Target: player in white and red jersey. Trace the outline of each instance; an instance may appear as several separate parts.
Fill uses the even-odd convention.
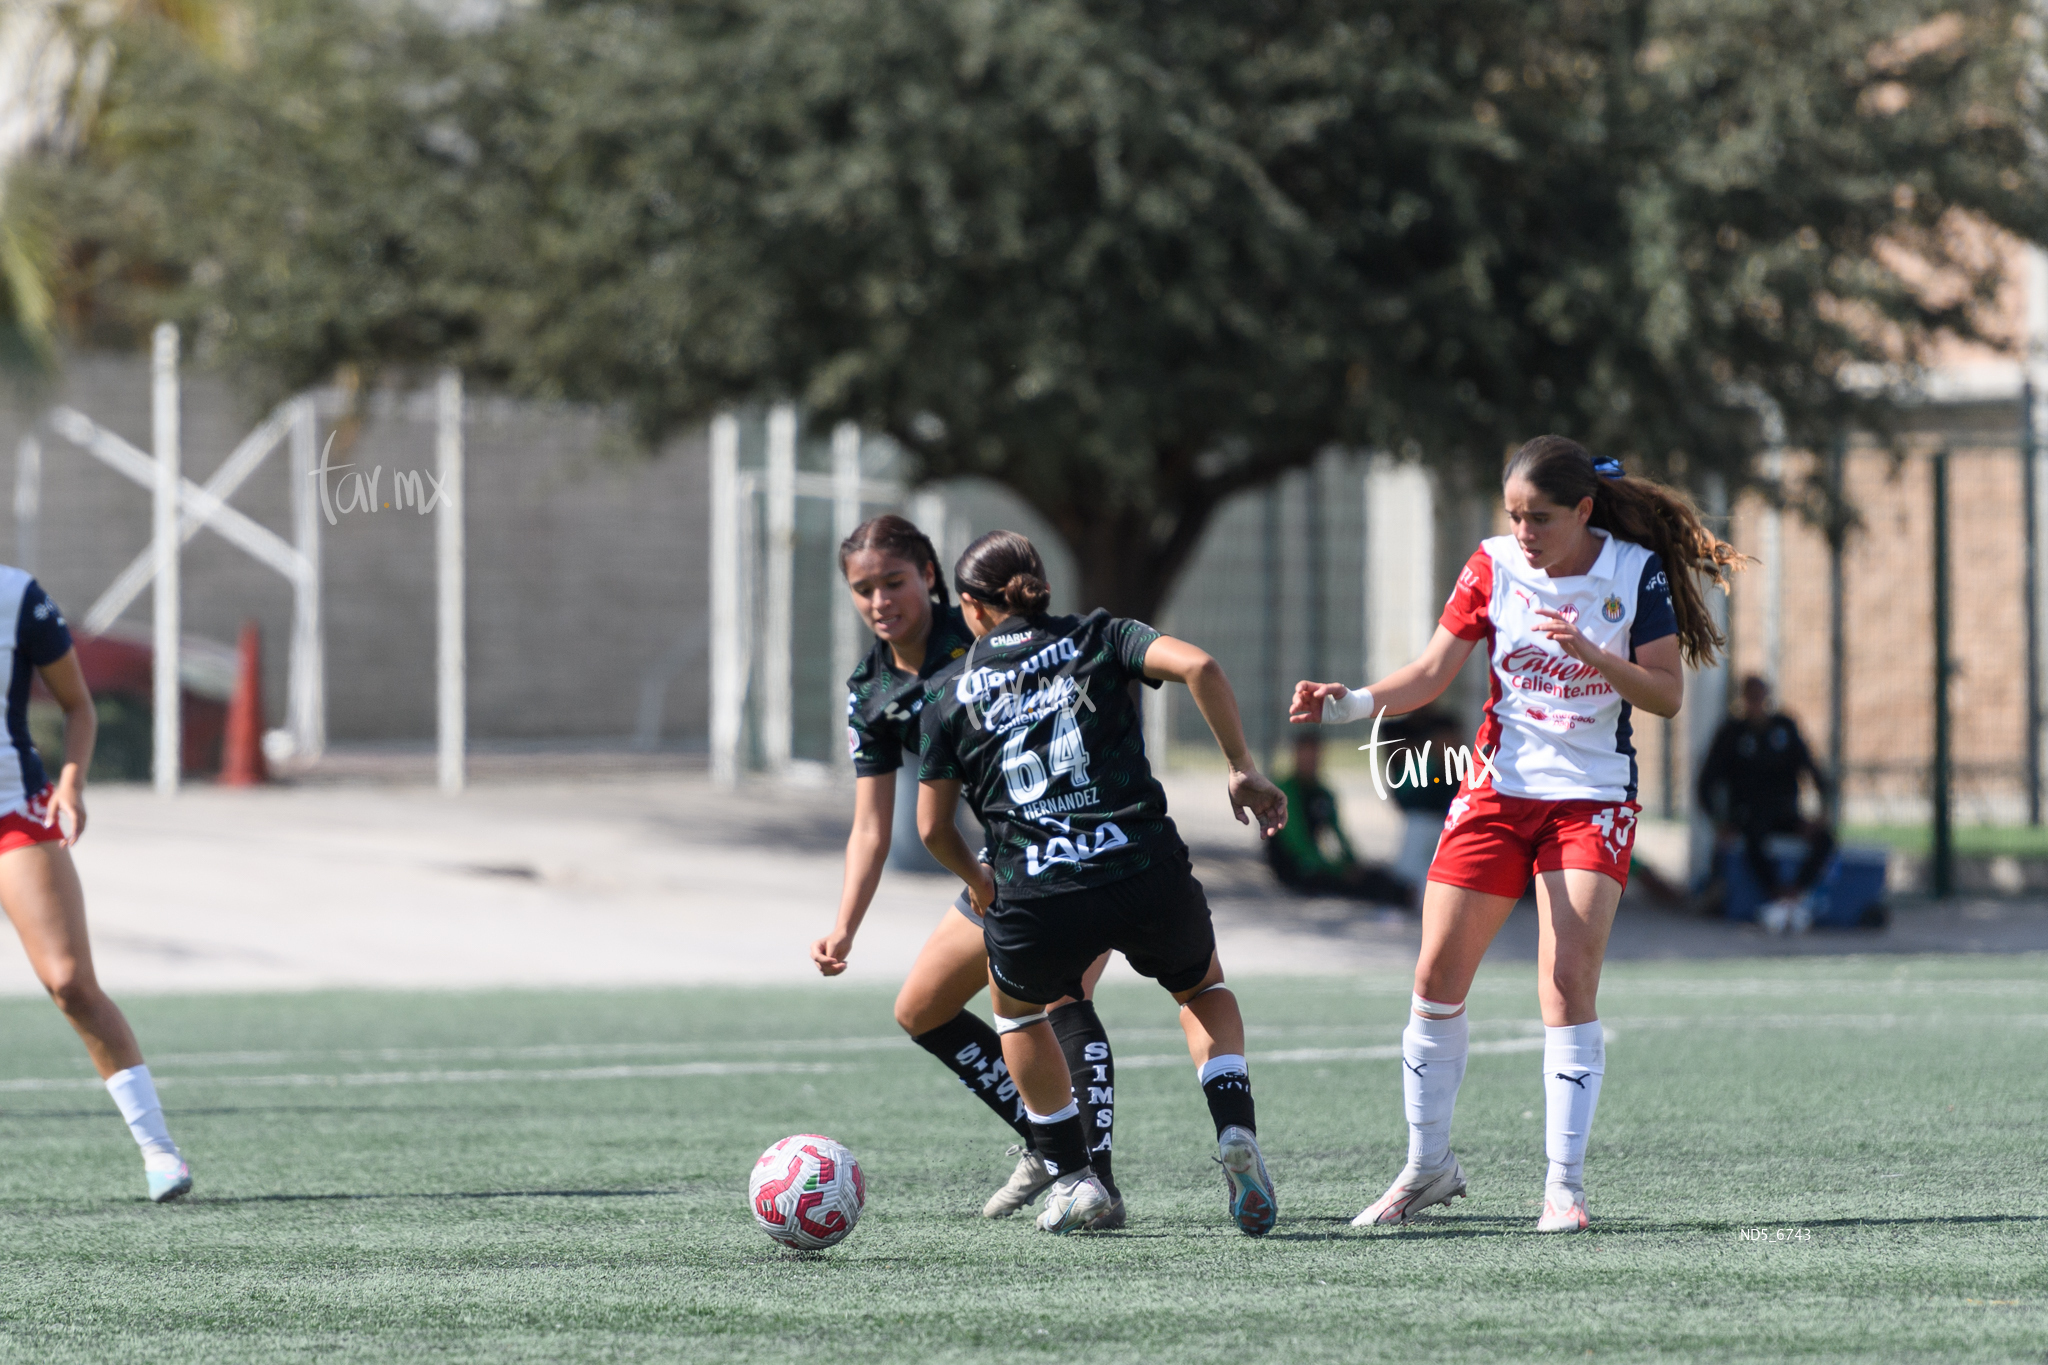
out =
[[[1473,748],[1440,756],[1444,777],[1461,780],[1428,876],[1411,1017],[1403,1036],[1404,1100],[1411,1133],[1407,1164],[1388,1191],[1354,1220],[1355,1227],[1397,1222],[1466,1192],[1464,1175],[1450,1147],[1449,1129],[1467,1054],[1465,1000],[1484,952],[1533,876],[1539,915],[1539,999],[1546,1030],[1543,1067],[1548,1167],[1540,1231],[1578,1231],[1587,1225],[1582,1163],[1604,1072],[1604,1042],[1595,1004],[1605,945],[1627,874],[1637,814],[1632,712],[1675,716],[1682,700],[1681,661],[1705,664],[1722,644],[1702,597],[1701,578],[1721,584],[1739,556],[1704,527],[1688,500],[1562,437],[1544,435],[1516,450],[1503,471],[1504,502],[1514,533],[1487,539],[1469,559],[1423,656],[1364,689],[1309,682],[1297,684],[1290,718],[1297,723],[1337,722],[1411,712],[1434,702],[1482,640],[1491,660],[1492,689]]]

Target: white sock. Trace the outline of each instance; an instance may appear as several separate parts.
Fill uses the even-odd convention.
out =
[[[1546,1153],[1549,1163],[1545,1187],[1561,1186],[1575,1194],[1583,1190],[1583,1166],[1590,1129],[1598,1102],[1604,1068],[1604,1036],[1598,1020],[1575,1026],[1546,1027],[1543,1067],[1546,1108]]]
[[[107,1078],[105,1084],[143,1154],[147,1169],[172,1168],[180,1159],[178,1149],[169,1134],[151,1076],[146,1065],[136,1065]]]
[[[1248,1068],[1244,1056],[1240,1054],[1223,1054],[1211,1058],[1198,1068],[1198,1082],[1205,1086],[1214,1076],[1235,1073],[1248,1075]]]
[[[1430,1018],[1411,1014],[1402,1037],[1403,1089],[1406,1115],[1410,1129],[1407,1167],[1414,1173],[1433,1172],[1443,1167],[1450,1158],[1450,1130],[1458,1090],[1465,1072],[1468,1049],[1468,1017],[1462,1012],[1450,1018]]]

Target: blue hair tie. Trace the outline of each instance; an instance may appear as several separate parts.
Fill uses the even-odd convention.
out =
[[[1621,461],[1613,457],[1599,457],[1592,462],[1595,473],[1607,479],[1619,479],[1625,477],[1625,471]]]

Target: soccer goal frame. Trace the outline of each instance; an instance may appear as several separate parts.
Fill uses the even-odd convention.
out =
[[[352,412],[349,397],[334,390],[307,391],[283,402],[243,438],[201,486],[183,475],[179,331],[161,323],[151,337],[152,451],[144,452],[75,408],[62,404],[47,411],[18,444],[14,496],[17,555],[32,573],[39,553],[44,449],[38,432],[49,431],[152,493],[152,538],[81,616],[83,631],[104,634],[146,588],[153,590],[152,781],[159,794],[174,795],[180,787],[181,550],[203,529],[210,530],[290,582],[294,591],[285,726],[295,764],[317,763],[328,743],[322,591],[321,478],[325,452],[319,447],[319,426]],[[458,793],[466,782],[466,707],[463,387],[460,373],[446,369],[434,389],[435,439],[440,497],[436,505],[437,655],[437,780],[443,791]],[[291,541],[230,506],[228,500],[281,447],[289,450]]]

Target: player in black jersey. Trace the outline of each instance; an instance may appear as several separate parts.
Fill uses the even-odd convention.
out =
[[[1200,649],[1099,609],[1086,617],[1051,617],[1042,561],[1025,536],[1002,530],[978,539],[955,566],[964,619],[975,638],[965,657],[938,674],[923,711],[919,833],[939,861],[966,881],[971,902],[983,908],[991,993],[1006,1059],[1027,1104],[1034,1141],[1057,1178],[1037,1225],[1054,1233],[1087,1227],[1113,1199],[1091,1168],[1087,1140],[1047,1005],[1078,990],[1088,965],[1110,948],[1173,993],[1217,1132],[1231,1215],[1250,1236],[1270,1231],[1278,1209],[1257,1143],[1241,1016],[1223,977],[1206,900],[1147,761],[1131,683],[1185,682],[1229,761],[1229,800],[1241,823],[1250,811],[1267,838],[1286,824],[1286,797],[1257,771],[1246,746],[1233,692],[1219,665]],[[987,830],[986,862],[975,859],[952,822],[962,793]]]
[[[874,647],[848,680],[848,738],[856,774],[856,809],[839,912],[833,930],[812,945],[811,957],[825,976],[841,974],[877,887],[890,846],[897,774],[905,750],[917,753],[918,720],[934,675],[965,654],[973,638],[948,596],[930,540],[905,518],[886,514],[862,524],[840,547],[840,563],[858,611],[877,637]],[[895,1018],[917,1043],[942,1061],[1022,1138],[1018,1166],[982,1210],[985,1217],[1002,1217],[1028,1205],[1055,1179],[1033,1145],[1024,1107],[993,1029],[964,1007],[989,979],[979,911],[963,895],[926,942],[895,1003]],[[1122,1226],[1126,1214],[1110,1173],[1113,1133],[1113,1059],[1108,1039],[1088,997],[1107,960],[1106,952],[1092,964],[1074,991],[1051,1008],[1051,1023],[1068,1060],[1090,1135],[1091,1157],[1113,1199],[1092,1225],[1099,1231]]]

